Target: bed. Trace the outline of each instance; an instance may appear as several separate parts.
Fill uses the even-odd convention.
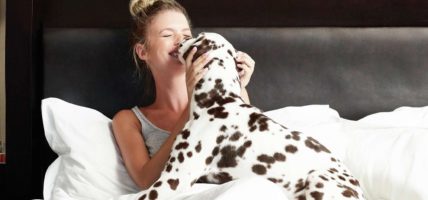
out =
[[[338,154],[360,180],[368,200],[389,199],[428,199],[428,193],[423,186],[428,177],[428,154],[426,148],[428,141],[428,45],[428,28],[281,28],[211,28],[197,27],[193,32],[207,31],[220,33],[238,49],[251,55],[256,62],[256,68],[248,89],[252,104],[264,110],[266,114],[281,123],[312,134]],[[79,28],[48,28],[43,31],[43,100],[41,104],[45,134],[50,147],[58,156],[47,157],[47,162],[52,162],[45,175],[44,199],[132,199],[137,190],[127,175],[111,135],[110,120],[114,113],[121,109],[145,104],[144,100],[138,98],[144,88],[135,78],[128,37],[129,29]],[[249,198],[256,199],[263,194],[269,194],[271,199],[284,199],[272,183],[254,179],[228,183],[218,186],[200,184],[188,193],[180,195],[177,199],[232,199]],[[266,192],[261,194],[256,192],[261,190]]]

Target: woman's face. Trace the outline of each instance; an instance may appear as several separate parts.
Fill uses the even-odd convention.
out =
[[[153,72],[160,70],[166,70],[173,71],[176,69],[183,71],[185,66],[178,60],[178,45],[184,38],[192,36],[189,24],[185,16],[181,12],[173,10],[169,10],[158,13],[148,26],[147,33],[147,40],[142,51],[144,51],[143,56],[140,56],[150,67]]]

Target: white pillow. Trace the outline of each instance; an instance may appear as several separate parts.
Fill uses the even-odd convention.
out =
[[[337,111],[329,107],[329,105],[309,105],[305,106],[290,106],[265,112],[264,114],[279,123],[292,130],[297,130],[309,135],[317,140],[324,145],[338,157],[343,160],[347,141],[346,136],[343,132],[341,124],[341,119]]]
[[[372,114],[365,117],[359,120],[359,121],[364,123],[378,126],[393,127],[417,127],[428,128],[428,106],[423,107],[402,107],[398,108],[393,111],[389,112],[381,112]]]
[[[385,124],[379,125],[368,124],[360,121],[348,121],[344,120],[342,124],[350,141],[344,161],[353,173],[360,181],[367,199],[376,200],[380,199],[397,200],[409,199],[414,200],[424,200],[428,199],[428,191],[425,183],[428,178],[428,152],[426,148],[428,144],[428,128],[412,127],[398,127],[394,126],[388,127]]]
[[[56,98],[47,98],[42,101],[42,114],[45,133],[46,138],[50,146],[59,156],[51,165],[46,172],[44,184],[44,199],[106,199],[117,196],[130,193],[135,193],[139,190],[127,173],[115,142],[111,127],[111,120],[96,110],[72,104]]]

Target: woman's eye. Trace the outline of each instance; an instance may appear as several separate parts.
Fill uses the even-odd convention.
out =
[[[171,35],[164,35],[161,37],[169,37],[173,35]]]
[[[184,39],[191,39],[193,37],[190,35],[186,35],[185,34]]]

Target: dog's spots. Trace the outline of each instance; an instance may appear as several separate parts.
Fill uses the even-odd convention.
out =
[[[232,52],[232,50],[228,49],[227,52],[231,57],[235,57],[234,56]]]
[[[320,182],[316,184],[315,187],[318,188],[323,188],[324,186],[324,184]]]
[[[220,144],[222,141],[223,143],[223,141],[226,137],[223,135],[221,135],[217,137],[216,142],[218,144]]]
[[[198,107],[203,108],[209,108],[215,104],[216,102],[220,108],[221,107],[228,103],[235,102],[235,101],[234,97],[229,96],[225,96],[226,91],[223,84],[221,79],[216,79],[214,88],[212,89],[208,92],[203,92],[199,93],[194,96]]]
[[[189,147],[189,142],[188,144],[185,140],[185,142],[182,142],[176,145],[175,150],[186,149],[187,149],[188,145]]]
[[[229,145],[224,147],[220,150],[221,156],[221,157],[218,163],[217,164],[218,167],[220,168],[235,167],[237,164],[236,158],[237,156],[237,152],[234,146]]]
[[[327,171],[330,172],[332,174],[339,172],[338,171],[338,170],[334,168],[331,168]]]
[[[327,153],[331,153],[326,147],[321,144],[316,140],[311,137],[308,137],[305,141],[305,145],[311,149],[312,149],[319,153],[320,152],[322,151]]]
[[[166,168],[166,171],[169,172],[172,170],[172,165],[168,164]]]
[[[161,181],[157,181],[153,186],[155,187],[159,187],[163,184],[162,183]]]
[[[181,134],[183,138],[183,139],[187,139],[190,135],[190,131],[187,129],[186,129],[182,131]]]
[[[297,200],[306,200],[306,197],[303,195],[299,195],[297,198]]]
[[[233,178],[229,173],[225,172],[222,172],[214,174],[213,178],[217,180],[217,183],[221,183],[220,184],[228,182],[232,180],[233,180]]]
[[[321,175],[318,176],[325,181],[329,181],[328,180],[325,176]]]
[[[352,184],[356,186],[360,186],[359,181],[355,179],[351,179],[348,181]]]
[[[248,104],[241,104],[240,107],[247,108],[252,108],[252,106]]]
[[[201,146],[201,141],[199,141],[197,146],[195,146],[196,153],[197,151],[199,153],[200,152],[202,147]]]
[[[158,195],[157,191],[155,190],[151,190],[149,194],[149,199],[152,200],[157,199]]]
[[[300,135],[301,133],[297,131],[293,131],[291,132],[292,136],[292,140],[293,139],[297,141],[301,140],[300,139]]]
[[[179,179],[169,179],[167,182],[172,190],[176,190],[176,189],[179,184]]]
[[[145,200],[147,196],[147,194],[145,194],[138,199],[140,200]]]
[[[344,186],[345,190],[342,193],[342,195],[345,197],[349,197],[347,198],[353,197],[358,198],[358,192],[348,186]]]
[[[207,175],[202,175],[204,176],[199,177],[197,181],[197,183],[209,183],[209,181]]]
[[[265,166],[258,164],[254,165],[253,164],[252,170],[253,172],[259,175],[263,175],[266,174],[267,170]]]
[[[227,129],[228,128],[224,125],[222,125],[220,129],[221,132],[225,132]]]
[[[245,153],[246,149],[250,147],[252,143],[250,140],[248,141],[246,141],[243,145],[238,148],[237,152],[239,157],[243,157],[243,156]]]
[[[189,151],[188,153],[187,151],[187,155],[189,158],[192,157],[193,153]]]
[[[260,160],[258,161],[263,162],[269,165],[269,164],[273,164],[275,161],[276,160],[272,157],[265,154],[261,154],[263,155],[259,155],[257,158],[257,160]]]
[[[316,191],[312,192],[310,194],[313,199],[314,197],[314,200],[322,200],[323,198],[324,193],[323,195],[323,193]]]
[[[274,156],[273,156],[276,161],[285,161],[286,159],[285,155],[281,153],[275,153]]]
[[[298,149],[296,146],[292,145],[288,145],[285,147],[285,151],[289,153],[295,153],[299,150]]]
[[[239,140],[239,138],[243,135],[238,131],[234,133],[229,139],[231,141],[235,141]]]
[[[207,159],[206,157],[206,165],[212,164],[211,163],[213,159],[212,155],[211,157],[210,155]]]
[[[182,152],[180,152],[178,156],[178,160],[181,164],[184,160],[184,156]]]
[[[199,118],[200,116],[195,112],[193,112],[194,120],[200,119]]]
[[[211,108],[208,110],[208,114],[213,115],[215,119],[216,118],[220,118],[222,119],[227,118],[229,113],[228,112],[224,112],[225,108],[223,107],[213,107],[215,108]]]
[[[220,94],[222,95],[220,96],[224,96],[226,92],[226,89],[225,91],[224,86],[222,82],[223,82],[222,79],[217,79],[216,78],[215,83],[214,89]]]
[[[297,183],[295,185],[295,189],[296,187],[295,193],[297,193],[305,189],[309,184],[309,182],[305,181],[304,183],[303,179],[299,179]]]
[[[219,151],[219,147],[217,146],[213,149],[212,154],[212,156],[214,156],[218,155]]]
[[[268,180],[274,183],[281,183],[284,181],[282,179],[270,178],[268,178]]]
[[[259,130],[260,131],[262,132],[268,130],[268,123],[267,125],[268,118],[262,114],[258,113],[254,113],[250,114],[250,119],[248,122],[248,126],[250,127],[250,131],[252,132],[256,130],[258,124]]]
[[[200,79],[195,86],[195,91],[198,90],[200,90],[201,89],[203,84],[205,80],[204,79]]]

